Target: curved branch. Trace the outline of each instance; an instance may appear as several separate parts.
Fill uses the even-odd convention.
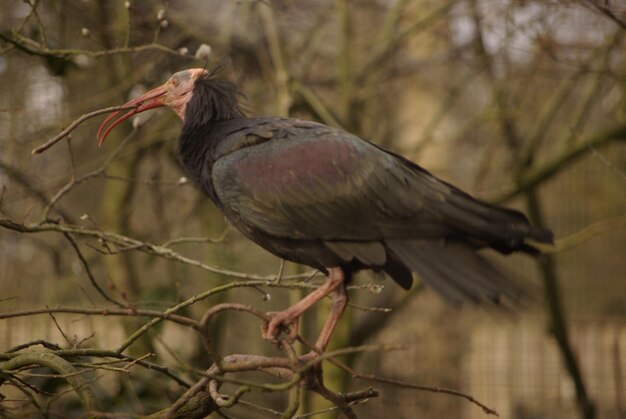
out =
[[[227,310],[242,311],[247,312],[256,316],[267,323],[269,319],[266,315],[250,306],[246,305],[231,303],[222,303],[224,304],[219,304],[207,310],[199,323],[198,330],[200,332],[205,348],[211,357],[219,372],[222,372],[221,363],[222,358],[217,349],[209,333],[209,325],[212,318],[217,314],[223,311]]]
[[[55,355],[62,358],[87,357],[112,358],[130,362],[141,366],[147,369],[156,371],[170,378],[183,387],[187,388],[191,386],[188,382],[174,374],[170,371],[168,367],[163,366],[141,359],[137,359],[130,356],[107,350],[87,348],[78,348],[76,349],[58,349],[53,351]],[[21,355],[22,354],[6,353],[0,353],[0,361],[9,361]],[[34,355],[48,352],[38,352],[32,354]]]
[[[21,354],[7,361],[0,365],[0,370],[5,371],[12,371],[24,367],[35,365],[45,366],[64,376],[63,378],[68,382],[79,397],[82,405],[88,417],[95,417],[90,414],[98,410],[98,404],[95,395],[88,382],[71,363],[52,353],[48,352],[42,353],[29,353]],[[0,385],[4,381],[0,376]]]

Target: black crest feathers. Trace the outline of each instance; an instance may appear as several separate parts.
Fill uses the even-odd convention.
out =
[[[215,75],[221,71],[224,66],[218,66],[203,75],[196,80],[192,96],[186,110],[185,117],[185,123],[192,125],[203,125],[210,122],[222,121],[246,116],[240,106],[238,98],[243,97],[235,84],[229,81],[215,79]]]

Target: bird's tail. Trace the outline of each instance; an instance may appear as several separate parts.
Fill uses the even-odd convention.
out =
[[[509,279],[482,256],[466,245],[462,243],[425,240],[387,240],[385,243],[392,256],[412,271],[417,273],[425,283],[437,291],[445,298],[454,303],[472,302],[477,303],[485,301],[499,303],[503,300],[516,301],[525,294],[524,289]]]
[[[553,243],[553,235],[551,231],[531,224],[524,214],[515,210],[500,207],[482,202],[455,188],[453,192],[446,200],[446,205],[442,205],[440,209],[448,223],[453,224],[456,230],[462,232],[463,238],[476,248],[485,247],[490,247],[502,253],[506,254],[516,251],[520,251],[531,254],[538,254],[539,252],[533,243],[540,243],[549,244]]]

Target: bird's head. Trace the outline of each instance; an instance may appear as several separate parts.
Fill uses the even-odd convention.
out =
[[[193,118],[199,120],[205,120],[214,115],[223,115],[223,109],[232,109],[234,115],[242,114],[236,101],[237,91],[232,83],[214,79],[213,75],[222,68],[211,71],[200,68],[195,68],[178,72],[171,76],[169,80],[162,85],[153,89],[123,105],[124,107],[133,106],[128,112],[122,115],[106,128],[113,119],[119,115],[120,111],[112,113],[101,125],[97,134],[100,146],[112,130],[122,122],[141,112],[163,106],[168,106],[185,122],[188,105],[192,102],[197,105]]]

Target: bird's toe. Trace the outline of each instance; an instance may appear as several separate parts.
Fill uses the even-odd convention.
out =
[[[262,324],[262,338],[274,343],[278,342],[280,334],[283,330],[288,332],[289,341],[294,341],[298,334],[297,325],[297,318],[292,317],[289,312],[283,311],[279,312],[269,312],[265,314],[269,317],[269,321]]]

